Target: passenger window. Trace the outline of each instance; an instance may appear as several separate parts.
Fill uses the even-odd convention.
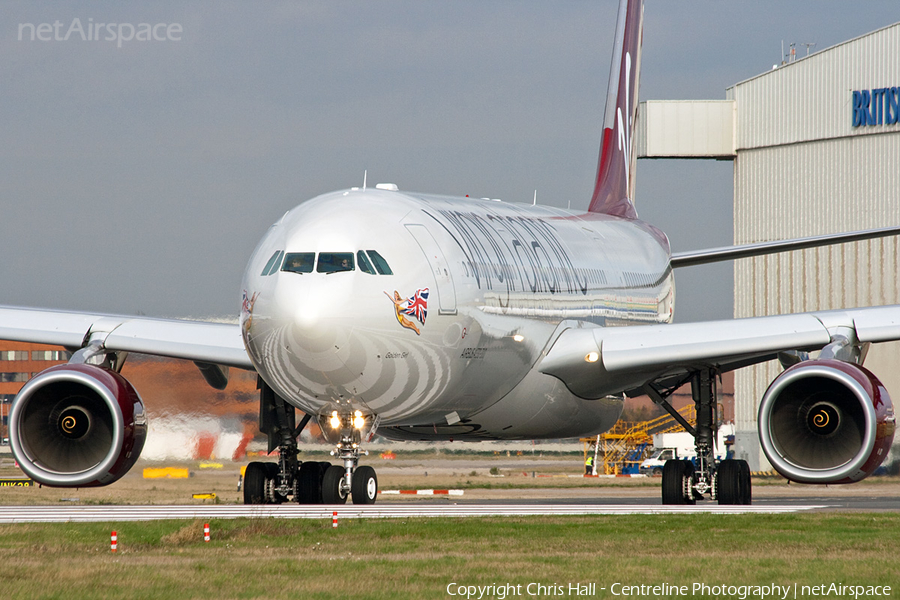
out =
[[[375,274],[375,271],[365,254],[362,250],[357,252],[357,262],[359,266],[360,270],[368,274]]]
[[[301,273],[299,274],[312,272],[315,259],[315,253],[309,252],[304,253],[287,253],[281,270],[286,272]]]
[[[353,253],[326,253],[324,252],[319,254],[316,270],[320,273],[333,273],[337,272],[350,271],[354,270],[354,258]]]
[[[277,271],[280,265],[281,259],[284,255],[283,251],[276,251],[269,260],[262,271],[260,276],[267,276]]]
[[[367,252],[373,263],[378,273],[382,275],[392,275],[392,271],[383,257],[376,251],[372,250],[368,250]]]

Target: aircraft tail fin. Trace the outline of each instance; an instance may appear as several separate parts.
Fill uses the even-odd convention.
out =
[[[615,46],[610,72],[599,161],[594,190],[588,211],[632,218],[638,217],[633,204],[636,155],[633,147],[634,131],[637,115],[643,11],[643,0],[620,0],[616,30]]]

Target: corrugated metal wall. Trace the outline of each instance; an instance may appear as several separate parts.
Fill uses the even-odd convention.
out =
[[[790,238],[900,224],[900,124],[852,128],[852,91],[900,86],[900,22],[736,85],[728,94],[737,102],[734,226],[735,244]],[[900,239],[890,238],[736,261],[735,268],[735,317],[870,305],[900,303]],[[760,452],[756,431],[757,402],[781,369],[772,363],[738,371],[735,380],[737,454],[748,459],[754,469],[768,466]],[[874,345],[865,364],[881,378],[896,401],[900,399],[900,344]]]

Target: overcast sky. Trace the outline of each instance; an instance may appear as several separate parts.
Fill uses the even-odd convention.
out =
[[[0,304],[163,316],[235,315],[239,311],[241,275],[251,251],[268,226],[296,204],[327,191],[360,185],[366,168],[369,182],[393,181],[402,189],[530,202],[535,189],[540,203],[586,208],[595,172],[616,13],[614,1],[290,2],[179,2],[4,2],[0,7],[0,207]],[[855,3],[833,1],[685,2],[646,0],[641,99],[723,99],[727,86],[768,70],[780,60],[782,44],[814,42],[820,50],[900,20],[897,0]],[[732,243],[732,166],[731,162],[644,160],[638,163],[637,205],[640,216],[668,232],[675,252]],[[678,271],[677,321],[731,317],[732,270],[727,266]],[[85,30],[104,22],[101,38],[150,22],[161,41],[84,41],[75,29],[66,41],[30,41],[31,26],[60,21],[62,37],[77,17]]]

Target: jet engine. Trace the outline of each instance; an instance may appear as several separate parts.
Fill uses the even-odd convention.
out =
[[[786,478],[797,482],[822,484],[856,482],[870,475],[885,459],[893,439],[895,424],[893,409],[887,390],[871,372],[858,365],[833,359],[803,361],[788,368],[771,383],[760,404],[758,417],[759,437],[765,454],[775,469]]]
[[[40,484],[56,487],[87,487],[107,485],[119,479],[133,466],[140,454],[145,440],[147,427],[142,401],[132,385],[120,374],[98,366],[82,364],[67,364],[48,368],[29,381],[15,398],[9,417],[10,441],[15,458],[24,472]]]

